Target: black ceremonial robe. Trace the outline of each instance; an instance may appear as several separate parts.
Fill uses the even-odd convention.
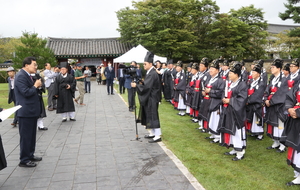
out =
[[[176,79],[175,77],[174,81],[178,80],[178,84],[174,83],[174,100],[175,102],[179,102],[179,94],[181,95],[184,101],[185,104],[186,99],[185,94],[186,96],[186,76],[184,70],[181,70],[183,71],[179,71],[181,72],[176,74]]]
[[[148,74],[146,74],[143,84],[137,84],[137,86],[136,87],[140,103],[140,108],[139,119],[141,120],[141,124],[146,126],[146,129],[160,128],[160,124],[159,120],[158,109],[159,102],[161,101],[161,84],[159,80],[159,77],[157,73],[154,68],[151,68],[151,69]]]
[[[251,122],[252,124],[254,112],[261,121],[262,117],[262,112],[263,112],[262,108],[262,104],[265,88],[266,90],[266,85],[260,78],[257,84],[254,88],[254,92],[250,95],[248,95],[246,110],[247,120],[250,124]],[[253,80],[253,79],[251,79],[250,84],[254,81]],[[251,87],[249,84],[249,90]]]
[[[173,85],[173,80],[171,70],[169,70],[169,69],[165,71],[163,75],[162,81],[163,81],[164,85],[163,92],[165,101],[166,100],[170,100],[172,99]]]
[[[199,85],[198,90],[194,90],[193,98],[191,107],[195,110],[199,110],[200,108],[200,106],[202,101],[202,97],[203,99],[202,94],[203,86],[205,85],[206,81],[209,81],[211,77],[208,71],[209,70],[204,71],[203,73],[199,73],[199,76],[197,80],[200,80],[198,81]]]
[[[218,126],[218,131],[216,132],[223,133],[227,133],[231,135],[235,135],[236,131],[236,129],[241,129],[244,125],[244,123],[246,119],[246,107],[245,107],[247,99],[247,92],[248,88],[247,84],[243,81],[239,81],[239,84],[232,89],[232,93],[230,98],[230,102],[227,107],[223,107]],[[222,97],[223,99],[225,96],[225,90]]]
[[[290,147],[300,152],[300,108],[297,108],[296,110],[297,118],[295,119],[291,118],[293,117],[288,117],[285,123],[285,127],[280,140],[286,146]],[[293,108],[297,103],[296,97],[296,93],[299,93],[300,89],[299,84],[299,82],[293,89],[288,92],[286,98],[285,103],[285,107],[286,109]]]
[[[207,121],[209,120],[209,116],[211,112],[216,111],[219,109],[221,104],[222,104],[222,100],[221,100],[223,92],[225,88],[225,82],[222,78],[218,76],[218,79],[213,83],[210,85],[212,86],[209,94],[203,97],[203,100],[200,107],[199,112],[199,119]],[[206,82],[205,86],[207,87],[208,84],[210,80],[206,80]]]
[[[54,85],[55,84],[54,88],[55,92],[55,95],[58,95],[57,102],[57,109],[56,113],[60,113],[73,112],[75,111],[74,101],[73,100],[76,88],[76,81],[72,75],[68,74],[67,75],[65,78],[60,74],[56,77]],[[70,89],[66,89],[66,85],[68,84],[70,85]]]
[[[265,122],[270,125],[276,127],[278,127],[278,119],[279,119],[284,122],[286,120],[286,116],[284,112],[285,111],[285,107],[284,105],[286,98],[286,93],[288,92],[287,79],[280,76],[281,78],[277,84],[274,86],[277,87],[277,91],[273,94],[272,98],[269,100],[270,104],[270,107],[266,107],[266,109]],[[269,85],[266,88],[264,98],[266,101],[267,99],[271,93],[272,84],[272,80]]]

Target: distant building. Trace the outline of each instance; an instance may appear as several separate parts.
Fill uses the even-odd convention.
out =
[[[273,45],[277,39],[276,37],[272,36],[270,36],[268,39],[268,43],[266,47],[266,50],[270,59],[281,58],[280,54],[282,54],[282,52],[288,52],[285,54],[288,54],[289,49],[290,48],[285,45],[287,44],[281,44],[280,46],[276,45],[277,46]],[[274,24],[268,24],[268,28],[267,31],[272,35],[277,34],[278,34],[287,30],[290,30],[295,28],[300,27],[300,25],[292,25]],[[291,57],[289,56],[285,58],[291,59]]]
[[[102,63],[106,66],[109,61],[113,63],[113,59],[122,55],[128,51],[134,46],[128,43],[123,43],[117,38],[87,38],[83,39],[73,38],[57,38],[49,37],[47,41],[46,47],[50,48],[54,53],[55,56],[59,63],[68,61],[68,59],[78,59],[78,63],[79,62],[85,65],[92,65],[96,66]]]

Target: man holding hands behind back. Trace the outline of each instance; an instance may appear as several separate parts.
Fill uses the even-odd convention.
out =
[[[19,120],[20,148],[20,160],[19,167],[34,167],[37,165],[34,162],[42,160],[42,157],[38,157],[34,156],[35,148],[36,144],[36,140],[37,120],[40,115],[41,111],[41,107],[38,95],[38,89],[42,84],[41,79],[37,80],[34,83],[31,74],[35,74],[38,66],[34,57],[28,57],[23,60],[23,68],[16,74],[15,81],[15,86],[14,91],[16,99],[16,105],[21,105],[22,107],[17,111],[17,115]]]
[[[154,54],[148,51],[144,60],[144,69],[147,70],[144,82],[139,84],[131,83],[131,86],[137,90],[138,95],[141,107],[140,108],[141,124],[146,126],[146,128],[149,132],[149,135],[145,135],[145,138],[153,138],[147,142],[149,143],[160,142],[161,140],[161,133],[159,117],[158,112],[158,106],[161,99],[161,83],[158,74],[153,66],[153,62]]]

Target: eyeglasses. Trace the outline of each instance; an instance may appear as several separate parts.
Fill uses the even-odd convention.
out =
[[[297,67],[299,66],[293,65],[288,66],[291,67]]]

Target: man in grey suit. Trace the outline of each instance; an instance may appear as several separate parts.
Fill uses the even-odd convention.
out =
[[[59,73],[59,69],[57,67],[55,71],[51,71],[51,67],[50,63],[46,63],[45,65],[44,76],[45,82],[45,86],[48,92],[48,110],[51,111],[52,111],[57,108],[57,103],[56,99],[53,98],[54,94],[54,84],[55,78],[58,74]]]
[[[42,86],[41,78],[34,82],[31,75],[37,72],[37,65],[35,57],[28,57],[23,60],[23,68],[16,74],[15,81],[14,91],[16,99],[16,104],[22,106],[17,112],[17,116],[19,120],[20,147],[20,160],[19,167],[36,167],[36,161],[41,161],[43,157],[38,157],[34,156],[35,148],[36,144],[36,140],[37,120],[40,115],[41,111],[41,106],[38,95],[38,88]]]

